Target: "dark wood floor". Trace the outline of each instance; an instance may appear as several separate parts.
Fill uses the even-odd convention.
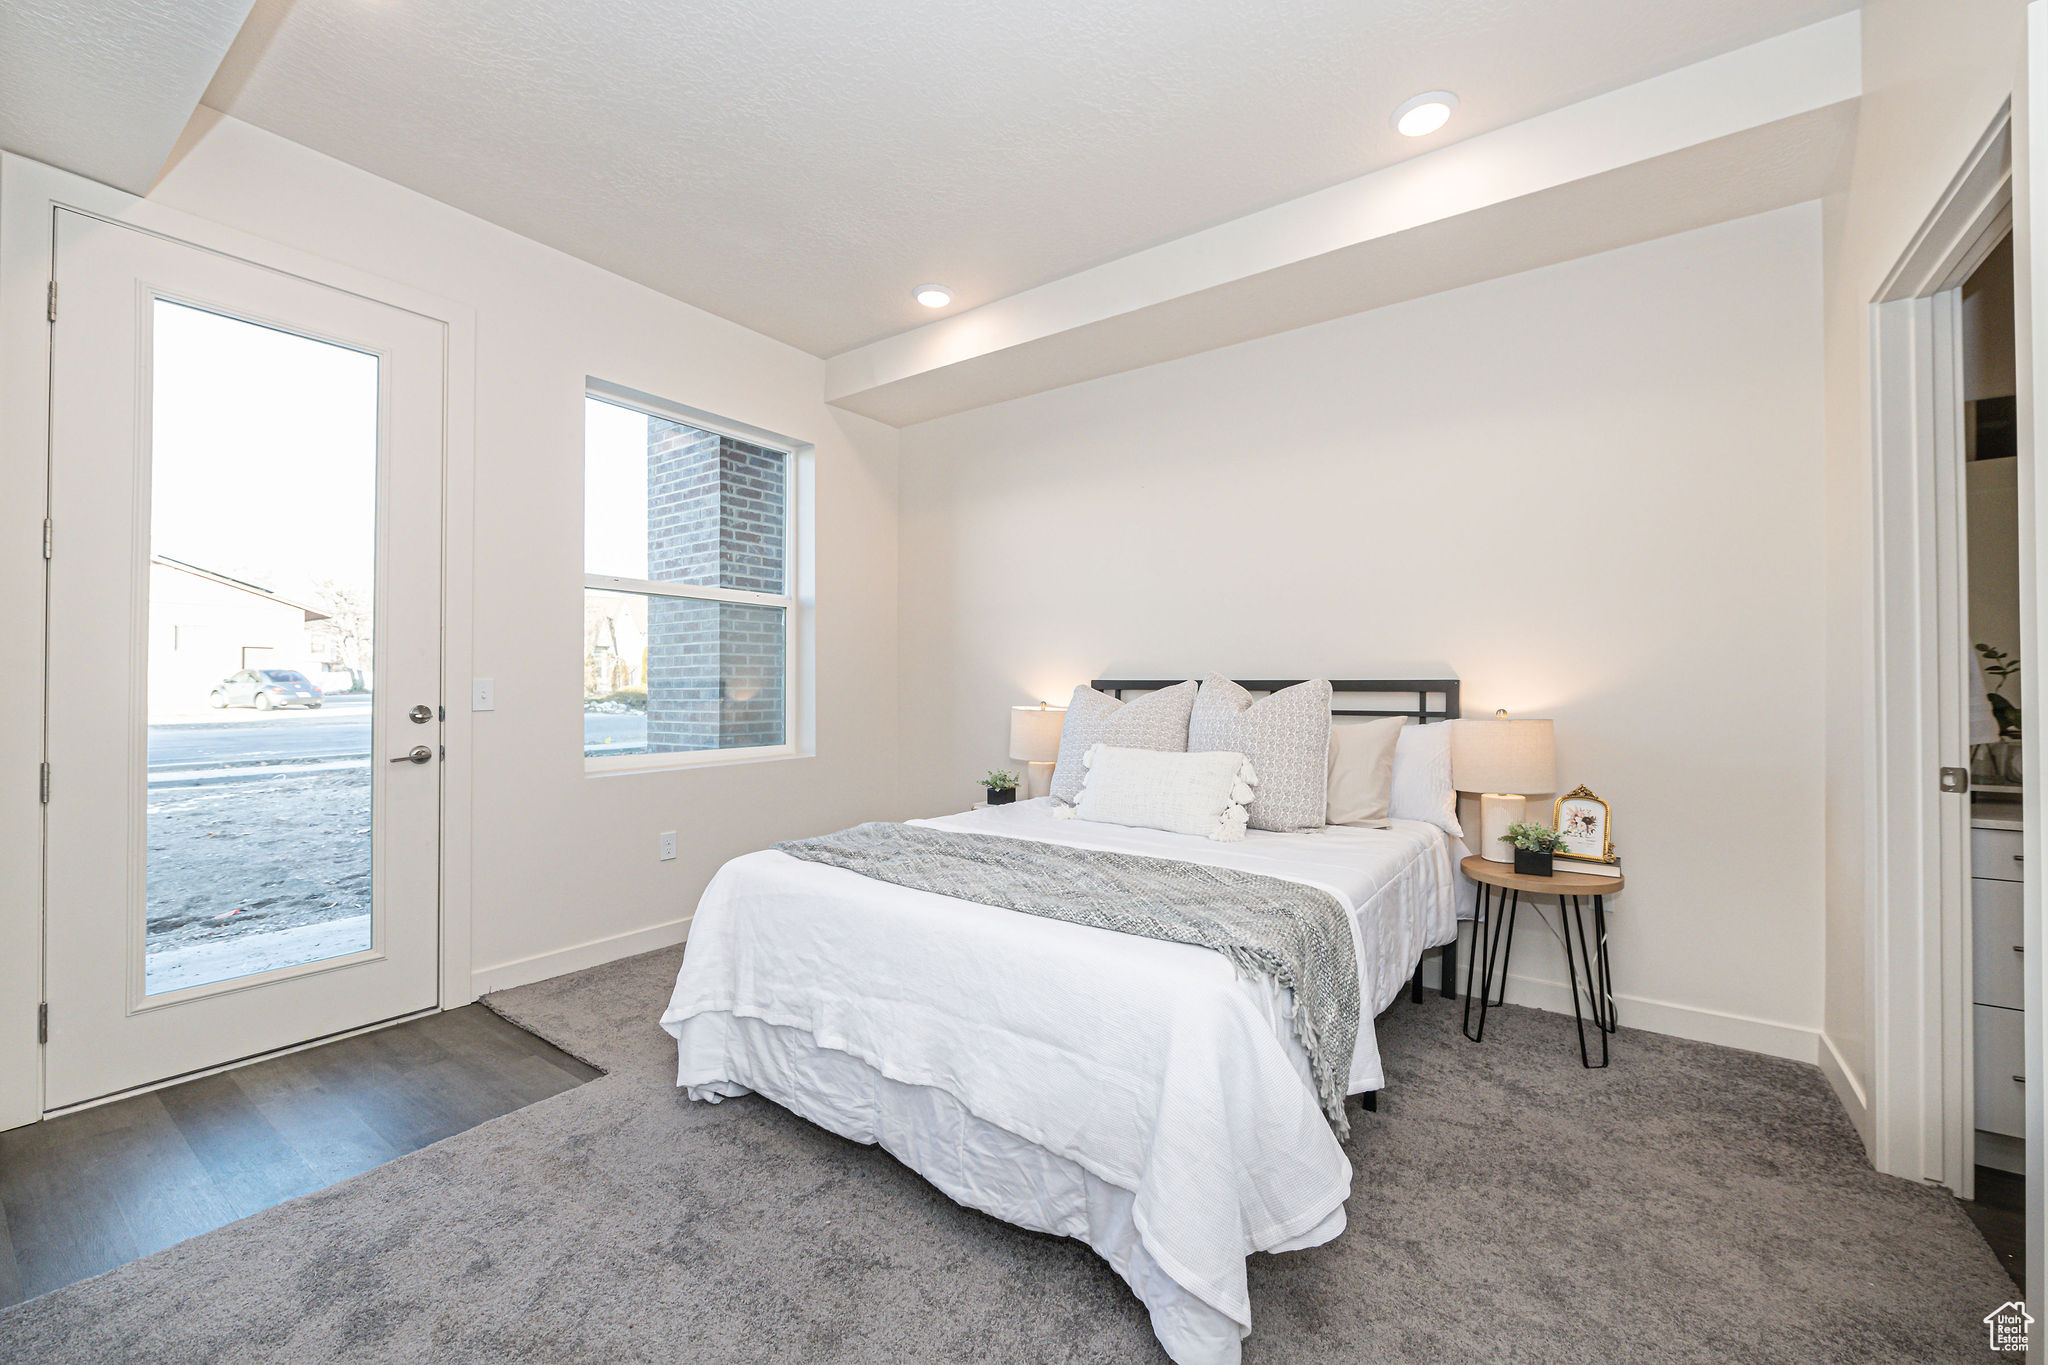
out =
[[[471,1005],[0,1134],[0,1307],[61,1287],[303,1194],[592,1079],[600,1073],[477,1005]]]
[[[2025,1225],[2024,1180],[2022,1176],[1979,1165],[1976,1171],[1975,1200],[1963,1202],[1963,1208],[1982,1233],[2017,1286],[2024,1288]]]

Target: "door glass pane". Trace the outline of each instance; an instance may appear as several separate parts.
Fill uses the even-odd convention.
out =
[[[159,299],[154,306],[149,565],[146,982],[151,995],[359,952],[371,943],[371,720],[379,363],[376,356]]]
[[[585,727],[587,756],[675,752],[779,746],[788,740],[785,697],[787,625],[784,607],[593,590],[585,592]]]

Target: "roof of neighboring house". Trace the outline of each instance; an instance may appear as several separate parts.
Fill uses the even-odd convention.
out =
[[[328,614],[310,605],[284,598],[261,586],[196,566],[171,557],[159,554],[152,557],[152,562],[210,581],[246,592],[276,603],[301,610],[307,622],[329,619]]]

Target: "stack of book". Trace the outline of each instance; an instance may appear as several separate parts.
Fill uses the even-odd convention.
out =
[[[1555,856],[1553,863],[1555,873],[1562,874],[1566,873],[1609,878],[1621,878],[1622,872],[1619,861],[1603,862],[1560,854]]]

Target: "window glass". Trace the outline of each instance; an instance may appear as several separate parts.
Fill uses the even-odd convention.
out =
[[[591,756],[778,747],[788,742],[787,696],[789,687],[789,452],[591,396],[586,403],[585,582],[584,645],[586,754]]]

